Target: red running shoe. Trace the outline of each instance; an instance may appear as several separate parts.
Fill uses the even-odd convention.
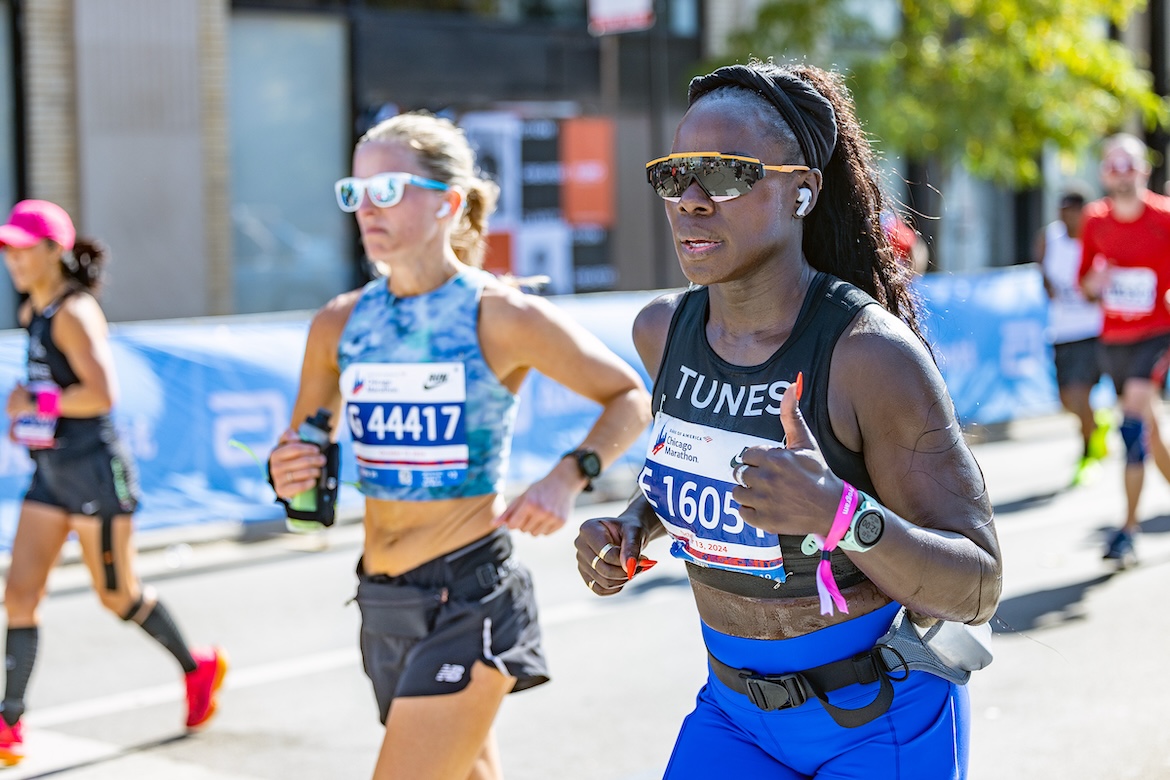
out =
[[[188,713],[186,722],[187,728],[194,729],[206,724],[215,714],[217,707],[216,693],[221,686],[229,665],[224,652],[218,647],[208,650],[193,650],[192,655],[197,665],[196,669],[186,675],[186,696],[188,707]]]
[[[12,766],[20,762],[24,757],[22,725],[19,719],[14,725],[10,726],[0,717],[0,764],[7,766]]]

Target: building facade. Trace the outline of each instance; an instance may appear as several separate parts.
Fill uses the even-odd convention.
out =
[[[586,0],[0,0],[0,207],[26,196],[55,200],[73,215],[80,232],[106,241],[113,256],[103,302],[112,321],[310,309],[369,277],[351,217],[335,208],[331,183],[347,173],[354,140],[371,124],[398,111],[423,109],[449,116],[465,127],[487,172],[501,184],[502,198],[491,236],[490,267],[522,275],[549,275],[551,293],[662,288],[682,285],[661,207],[645,186],[643,163],[669,150],[671,133],[684,108],[687,80],[718,56],[728,33],[752,23],[761,0],[652,0],[657,23],[647,30],[591,37]],[[1031,237],[1049,215],[1053,192],[1007,193],[956,170],[931,181],[945,191],[930,228],[936,270],[962,271],[1026,261]],[[1158,45],[1151,31],[1166,27],[1158,0],[1126,34],[1135,48]],[[15,296],[0,290],[0,328],[15,325]]]
[[[113,321],[310,309],[369,277],[351,219],[335,207],[331,183],[347,173],[354,140],[374,122],[397,111],[425,109],[465,123],[485,165],[504,188],[500,214],[494,222],[489,261],[496,270],[550,275],[549,293],[663,287],[683,283],[669,252],[661,208],[647,195],[641,163],[669,148],[669,131],[682,113],[686,82],[701,56],[699,0],[659,0],[655,28],[600,38],[588,34],[586,0],[447,2],[200,0],[0,0],[0,155],[0,201],[6,206],[22,196],[55,200],[73,215],[80,233],[106,241],[113,255],[103,305]],[[0,327],[14,325],[14,299],[0,292]]]

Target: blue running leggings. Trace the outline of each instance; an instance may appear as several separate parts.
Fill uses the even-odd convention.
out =
[[[966,689],[925,672],[911,672],[908,679],[894,683],[895,699],[886,713],[856,729],[838,726],[815,698],[794,709],[765,712],[755,707],[745,696],[729,689],[712,676],[698,694],[696,708],[683,722],[663,780],[709,780],[713,777],[749,777],[755,780],[794,780],[812,778],[819,780],[964,780],[967,776],[969,732],[969,703]],[[874,612],[794,639],[773,641],[732,637],[701,626],[710,653],[730,666],[770,674],[785,674],[850,656],[872,647],[888,628],[899,606],[894,604]],[[879,684],[849,686],[829,694],[830,703],[847,708],[860,708],[874,699]]]

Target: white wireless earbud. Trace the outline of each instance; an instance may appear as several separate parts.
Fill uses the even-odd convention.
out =
[[[796,216],[801,217],[805,216],[809,210],[812,194],[810,189],[803,187],[798,189],[798,207],[796,211]]]
[[[436,218],[443,218],[447,216],[451,213],[451,205],[449,201],[444,201],[436,212]]]

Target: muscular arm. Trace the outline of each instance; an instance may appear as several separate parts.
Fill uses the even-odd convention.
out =
[[[995,612],[1001,588],[1002,563],[983,475],[965,440],[943,381],[922,345],[902,326],[883,313],[876,317],[863,317],[834,353],[831,396],[845,396],[831,407],[835,430],[841,417],[851,445],[860,445],[869,473],[886,510],[886,531],[877,546],[867,552],[847,554],[885,593],[919,613],[935,617],[974,623],[987,622]]]
[[[357,292],[350,292],[337,297],[317,312],[311,322],[306,344],[297,396],[294,404],[290,428],[295,428],[308,416],[324,407],[333,413],[335,439],[341,408],[341,396],[338,382],[340,376],[337,355],[341,334],[357,299]]]
[[[575,543],[579,570],[585,582],[601,588],[593,591],[599,595],[610,595],[620,591],[628,579],[626,562],[640,557],[644,547],[648,542],[667,533],[640,489],[628,506],[619,516],[612,518],[594,518],[583,523]],[[633,326],[633,341],[645,368],[652,378],[656,376],[660,366],[672,314],[680,296],[673,294],[658,298],[646,306],[638,315]],[[610,552],[594,566],[593,560],[608,544],[618,546],[617,552]]]
[[[635,347],[644,366],[653,381],[656,379],[664,354],[669,327],[673,314],[681,298],[681,294],[674,293],[659,297],[643,308],[635,320],[632,333]],[[619,520],[636,522],[641,534],[642,544],[667,534],[640,488],[637,494],[625,511],[619,516]]]
[[[572,446],[593,449],[600,457],[603,468],[613,463],[644,431],[649,421],[648,395],[638,374],[594,336],[546,300],[498,284],[485,288],[480,312],[480,342],[487,363],[508,388],[516,393],[528,371],[533,369],[581,396],[601,405],[602,410],[583,440]],[[560,458],[547,475],[529,486],[495,521],[499,524],[536,535],[549,534],[563,527],[570,513],[575,496],[589,484],[572,458]]]
[[[993,615],[1000,592],[1001,560],[992,521],[992,510],[981,472],[965,442],[944,384],[925,349],[901,322],[874,306],[865,310],[833,352],[827,399],[804,398],[813,405],[828,404],[834,434],[845,447],[862,453],[879,500],[887,510],[885,532],[875,547],[863,553],[846,551],[850,558],[884,593],[922,615],[974,623],[985,622]],[[827,536],[842,494],[843,480],[830,471],[795,402],[795,394],[788,391],[780,407],[787,440],[785,448],[750,448],[742,458],[751,467],[733,493],[745,522],[772,533]]]

